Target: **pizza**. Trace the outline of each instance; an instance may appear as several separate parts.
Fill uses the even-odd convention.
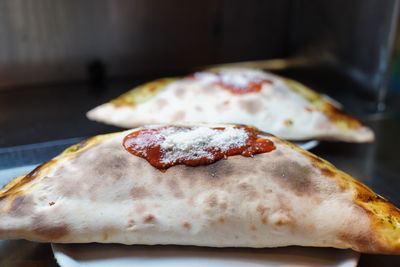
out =
[[[358,120],[346,114],[330,100],[298,82],[257,69],[235,68],[221,68],[212,70],[199,72],[182,78],[168,78],[156,80],[137,87],[109,102],[90,110],[86,115],[89,119],[122,127],[129,128],[147,124],[168,123],[178,124],[193,123],[232,123],[250,125],[288,140],[326,139],[353,142],[370,142],[375,138],[371,129],[364,125]]]
[[[324,160],[282,139],[249,126],[229,124],[194,124],[190,125],[150,125],[111,134],[96,136],[68,148],[63,153],[29,173],[16,178],[7,184],[0,192],[0,239],[25,239],[46,242],[69,243],[87,243],[91,242],[154,245],[161,244],[190,245],[216,247],[279,247],[295,245],[300,246],[347,248],[366,253],[399,254],[400,211],[386,200],[361,183]]]

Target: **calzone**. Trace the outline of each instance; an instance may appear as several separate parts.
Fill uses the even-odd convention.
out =
[[[269,132],[285,139],[292,140],[323,139],[353,142],[368,142],[374,140],[374,135],[371,129],[365,126],[358,120],[344,113],[334,102],[296,81],[278,76],[258,69],[234,68],[220,68],[220,69],[198,72],[182,78],[169,78],[156,80],[137,87],[113,100],[90,110],[87,114],[89,119],[127,128],[135,127],[146,124],[159,123],[235,123],[253,125],[264,131]]]
[[[357,180],[335,168],[332,164],[288,142],[254,128],[240,125],[219,124],[215,125],[152,125],[111,134],[96,136],[67,149],[60,155],[25,175],[15,178],[0,191],[0,239],[24,239],[47,242],[72,243],[86,243],[91,242],[153,245],[158,244],[168,244],[219,247],[259,247],[305,246],[347,248],[367,253],[400,254],[400,214],[398,209]]]

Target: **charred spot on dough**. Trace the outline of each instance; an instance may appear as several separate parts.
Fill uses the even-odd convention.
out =
[[[227,203],[220,203],[219,208],[222,210],[227,210],[228,206]]]
[[[286,218],[282,218],[280,219],[274,223],[278,226],[283,226],[291,224],[292,222],[290,219]]]
[[[141,214],[145,212],[147,208],[145,204],[141,203],[138,203],[135,207],[135,209],[136,213]]]
[[[377,248],[380,252],[385,251],[385,253],[393,253],[393,251],[388,250],[388,248],[382,245],[380,241],[381,237],[377,236],[377,233],[374,228],[374,225],[370,225],[369,220],[365,220],[355,219],[358,218],[368,217],[376,220],[377,216],[372,215],[372,212],[357,204],[351,202],[348,204],[352,206],[352,212],[355,213],[353,220],[346,223],[349,225],[344,225],[344,230],[348,227],[355,227],[357,231],[345,231],[339,236],[342,240],[351,244],[355,244],[355,246],[358,250],[362,250],[366,253],[375,253],[374,249]],[[390,215],[388,220],[392,219]],[[366,224],[359,224],[363,222]],[[384,222],[378,222],[379,224]]]
[[[286,161],[278,161],[275,165],[266,167],[264,167],[264,171],[272,174],[272,178],[280,184],[284,188],[294,191],[297,195],[312,194],[318,192],[319,188],[313,183],[312,176],[313,172],[310,166],[302,165],[296,162]]]
[[[92,137],[85,139],[74,145],[66,149],[64,153],[75,153],[81,150],[86,147],[89,143],[92,143],[92,140],[96,137]]]
[[[254,186],[247,183],[240,183],[238,186],[239,191],[245,198],[249,199],[253,199],[257,198],[258,194],[258,193],[255,187]]]
[[[183,227],[184,228],[187,230],[189,230],[191,228],[191,224],[190,223],[185,221],[185,223],[184,221],[182,225]]]
[[[173,177],[167,180],[167,185],[170,190],[174,196],[174,197],[179,198],[183,198],[184,196],[184,195],[180,187],[178,182]]]
[[[357,194],[357,198],[363,202],[383,202],[388,203],[388,201],[382,197],[378,195],[371,192],[360,190]]]
[[[168,103],[168,102],[165,98],[162,98],[158,99],[156,103],[158,110],[162,110]]]
[[[183,88],[179,88],[177,89],[176,89],[174,93],[175,93],[175,95],[178,99],[182,99],[185,95],[186,94],[186,90]]]
[[[10,212],[12,212],[18,209],[23,202],[25,198],[25,196],[23,195],[19,195],[21,196],[17,196],[12,202],[10,208]]]
[[[380,247],[381,247],[375,236],[370,233],[369,233],[361,231],[360,232],[356,234],[348,232],[344,232],[340,234],[339,235],[339,239],[344,242],[350,244],[351,244],[352,248],[357,250],[361,250],[365,253],[373,253],[375,252],[373,248]],[[381,249],[385,250],[385,247]]]
[[[329,168],[325,167],[321,167],[320,170],[322,174],[328,177],[333,177],[337,174]]]
[[[284,155],[284,153],[278,149],[276,149],[270,152],[271,154],[272,152],[275,158],[279,157],[283,157]]]
[[[345,123],[348,128],[352,129],[357,129],[361,127],[362,127],[362,123],[356,119],[352,117],[342,110],[336,107],[332,104],[331,103],[327,103],[324,108],[324,114],[328,116],[333,122],[337,123],[342,122],[340,123]]]
[[[156,220],[154,215],[150,214],[147,214],[147,215],[143,217],[143,222],[149,224],[155,223],[155,219]]]
[[[364,218],[369,216],[369,212],[362,207],[352,202],[348,202],[351,208],[351,211],[354,215],[351,220],[350,218],[343,227],[345,229],[349,228],[354,230],[350,230],[345,231],[339,235],[339,239],[347,243],[351,244],[352,248],[356,248],[358,250],[362,250],[366,253],[374,251],[370,249],[374,247],[379,247],[376,236],[374,232],[370,230],[370,226],[368,220],[361,220],[355,218]]]
[[[395,208],[395,213],[400,214],[398,209],[390,205],[389,201],[375,193],[369,188],[367,186],[356,180],[353,180],[353,185],[355,186],[357,193],[355,199],[361,202],[367,203],[372,202],[376,203],[378,202],[388,204],[387,207],[390,207],[391,209]]]
[[[185,112],[183,111],[178,111],[172,116],[172,120],[175,121],[180,121],[184,120],[185,116]]]
[[[390,224],[393,228],[397,228],[397,224],[400,220],[400,210],[396,207],[392,205],[389,201],[373,192],[368,188],[362,184],[363,187],[359,187],[356,189],[358,193],[355,198],[355,202],[359,203],[357,207],[359,207],[370,216],[375,217],[375,214],[385,214],[384,221]]]
[[[17,217],[21,217],[30,216],[33,212],[34,214],[34,204],[31,196],[27,195],[22,196],[21,194],[20,196],[16,197],[11,203],[9,213],[12,216]]]
[[[259,214],[260,212],[260,215],[264,215],[268,209],[267,207],[261,204],[259,204],[256,209]]]
[[[264,224],[268,224],[268,218],[265,216],[264,215],[261,219],[261,222]]]
[[[215,86],[211,85],[207,85],[209,86],[202,86],[202,92],[208,94],[215,94],[216,89]]]
[[[261,101],[258,99],[254,99],[256,100],[240,100],[239,102],[239,106],[244,109],[247,113],[255,115],[253,114],[255,114],[262,110],[263,106]]]
[[[197,167],[186,166],[182,169],[185,173],[185,176],[190,177],[194,179],[199,179],[199,176],[203,181],[214,182],[219,182],[223,179],[229,179],[233,175],[235,175],[235,165],[228,160],[220,160],[216,162],[208,165],[195,166]]]
[[[218,222],[223,223],[225,223],[225,218],[221,216],[221,217],[218,218]]]
[[[257,173],[259,170],[254,168],[254,163],[257,158],[257,155],[252,158],[248,158],[239,155],[230,157],[226,160],[222,159],[211,164],[195,166],[195,167],[183,165],[177,165],[168,169],[169,174],[177,178],[179,183],[181,180],[185,185],[191,187],[200,184],[216,187],[223,187],[227,190],[233,189],[232,182],[240,177]],[[251,165],[249,161],[253,162]]]
[[[289,216],[291,216],[293,209],[292,211],[292,207],[289,203],[290,199],[284,196],[286,195],[279,193],[277,195],[277,199],[279,204],[278,209],[280,212]]]
[[[102,231],[103,237],[103,241],[109,240],[110,236],[116,235],[114,234],[118,231],[114,228],[109,226],[105,227],[104,227]]]
[[[283,122],[284,125],[289,127],[290,126],[294,125],[293,124],[293,121],[289,119],[285,119]]]
[[[135,226],[136,223],[135,220],[131,219],[129,219],[127,223],[127,227],[129,228],[133,228],[131,227]]]
[[[226,101],[221,102],[216,106],[216,110],[219,112],[227,111],[226,110],[226,109],[230,102],[229,100],[224,100]]]
[[[4,193],[2,197],[6,197],[7,195],[11,195],[16,192],[15,191],[15,190],[24,185],[30,182],[36,178],[41,170],[42,169],[48,166],[55,164],[57,160],[55,160],[53,159],[37,167],[16,183],[5,192]]]
[[[203,110],[203,108],[199,106],[195,106],[195,110],[198,112],[202,112]]]
[[[110,153],[110,155],[106,157],[101,157],[97,159],[94,168],[99,175],[106,175],[113,178],[113,180],[118,180],[123,176],[124,172],[128,165],[128,161],[125,156],[119,155],[112,155],[112,153]]]
[[[216,194],[213,193],[211,194],[205,199],[205,203],[210,207],[213,208],[217,206],[218,204],[218,200]]]
[[[4,199],[5,200],[8,196],[9,195],[4,195],[0,196],[0,203],[2,203]]]
[[[130,191],[130,195],[135,199],[142,199],[147,197],[151,195],[150,194],[148,190],[143,186],[134,186]]]
[[[306,157],[310,159],[310,160],[314,166],[319,166],[325,164],[324,160],[323,160],[317,156],[313,154],[306,151],[301,151],[302,154],[306,156]]]
[[[131,157],[128,163],[131,167],[136,173],[142,173],[147,170],[157,170],[157,172],[154,171],[152,175],[154,178],[158,179],[162,177],[160,171],[159,171],[155,168],[149,164],[149,162],[145,159],[139,157],[132,154],[130,154]],[[161,181],[157,181],[158,184]]]
[[[293,216],[292,217],[293,212],[290,206],[286,203],[288,201],[282,200],[280,196],[279,195],[277,198],[279,202],[279,205],[276,211],[275,210],[272,216],[272,221],[275,225],[279,226],[294,225],[295,223]]]
[[[261,130],[260,129],[258,134],[262,136],[269,137],[276,137],[272,134]],[[273,140],[274,142],[276,141],[274,140]]]
[[[252,231],[257,231],[257,227],[254,225],[252,225],[251,228]]]
[[[68,229],[67,225],[63,224],[64,225],[54,226],[38,226],[34,229],[34,233],[45,238],[45,239],[54,240],[60,239],[69,233],[69,229]]]
[[[103,241],[105,241],[109,238],[109,234],[107,232],[103,232]]]
[[[48,222],[42,218],[44,217],[38,215],[34,217],[32,225],[34,225],[34,227],[33,232],[37,235],[42,239],[47,241],[51,241],[60,239],[65,236],[69,233],[69,229],[67,225],[63,223],[49,222]]]

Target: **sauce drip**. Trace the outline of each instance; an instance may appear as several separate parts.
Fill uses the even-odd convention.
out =
[[[126,150],[132,154],[145,159],[153,166],[163,171],[175,165],[182,164],[194,166],[210,164],[230,156],[239,155],[247,157],[251,157],[256,154],[269,152],[275,149],[273,142],[267,139],[258,137],[258,130],[249,127],[239,126],[229,129],[221,127],[216,128],[200,127],[188,127],[168,126],[156,129],[142,129],[131,133],[126,136],[123,141],[123,145]],[[232,134],[237,133],[235,137],[231,138],[232,142],[225,142],[220,145],[216,145],[224,134]],[[182,141],[182,134],[193,134],[194,131],[203,132],[203,136],[196,136],[193,140],[189,139]],[[181,143],[170,145],[167,144],[174,134]],[[207,134],[211,137],[206,138]]]

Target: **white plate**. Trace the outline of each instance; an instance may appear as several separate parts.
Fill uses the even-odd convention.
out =
[[[292,142],[301,148],[305,150],[311,150],[311,149],[316,147],[319,143],[319,141],[317,140],[311,140],[307,141],[298,141]]]
[[[34,165],[27,165],[5,169],[0,170],[0,188],[1,188],[10,181],[14,178],[18,176],[23,174],[28,173],[34,169],[39,165],[36,164]]]
[[[62,267],[107,267],[111,266],[130,267],[140,266],[161,267],[219,267],[223,266],[238,267],[275,266],[287,267],[324,266],[353,267],[357,265],[360,254],[351,250],[343,250],[328,248],[293,247],[277,248],[254,249],[248,248],[214,248],[187,246],[132,246],[113,244],[93,244],[52,244],[53,251],[58,264]]]

